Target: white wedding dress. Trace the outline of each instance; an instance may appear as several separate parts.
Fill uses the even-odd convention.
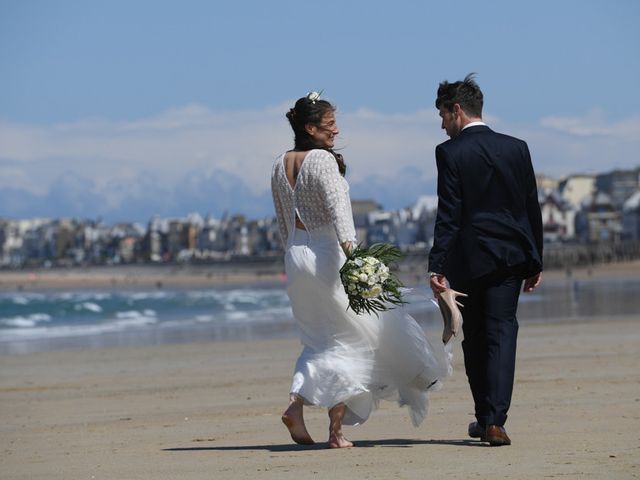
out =
[[[334,156],[323,150],[312,150],[305,157],[294,186],[289,185],[283,164],[284,154],[276,160],[272,174],[272,191],[282,237],[285,241],[285,268],[292,311],[301,331],[301,338],[304,348],[296,363],[290,392],[299,396],[308,404],[330,408],[341,402],[347,407],[343,424],[356,425],[365,422],[381,399],[392,400],[408,406],[412,423],[418,427],[427,413],[427,392],[438,387],[441,380],[451,374],[451,351],[439,343],[433,348],[414,319],[399,308],[375,315],[357,314],[348,308],[348,298],[339,279],[339,271],[346,259],[339,243],[356,239],[346,180],[340,176]],[[294,228],[296,212],[307,230]]]

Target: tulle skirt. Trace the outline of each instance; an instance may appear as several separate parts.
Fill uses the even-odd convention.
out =
[[[290,392],[298,395],[308,404],[330,408],[342,402],[348,407],[343,423],[347,425],[356,425],[366,421],[381,399],[392,400],[408,407],[412,423],[417,427],[427,415],[427,392],[438,388],[442,380],[451,373],[451,347],[437,343],[435,348],[429,343],[421,327],[400,307],[377,315],[356,314],[348,308],[348,299],[339,278],[339,271],[346,259],[332,227],[309,231],[295,229],[290,236],[285,257],[285,269],[288,280],[288,293],[294,316],[300,328],[303,349],[296,363]]]

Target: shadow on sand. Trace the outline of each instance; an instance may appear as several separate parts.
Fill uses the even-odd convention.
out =
[[[191,447],[180,447],[163,449],[163,451],[174,452],[220,451],[240,451],[263,450],[274,452],[284,452],[318,450],[327,450],[327,442],[321,442],[311,445],[285,444],[251,445],[231,446]],[[392,439],[384,439],[382,440],[368,440],[354,441],[354,447],[358,448],[369,447],[390,447],[407,448],[419,445],[441,445],[479,447],[489,446],[479,441],[465,439],[441,440]]]

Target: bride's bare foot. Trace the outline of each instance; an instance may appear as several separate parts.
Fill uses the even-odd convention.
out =
[[[341,429],[342,425],[342,421],[346,412],[346,407],[342,402],[329,410],[330,424],[328,446],[330,448],[344,448],[353,447],[353,443],[347,440],[342,433]]]
[[[305,445],[309,445],[315,443],[308,432],[305,425],[303,417],[303,403],[301,397],[292,397],[291,401],[287,409],[283,414],[281,418],[288,430],[294,442]]]
[[[329,438],[328,444],[329,448],[346,448],[353,447],[353,443],[347,440],[342,434],[338,435],[331,434]]]

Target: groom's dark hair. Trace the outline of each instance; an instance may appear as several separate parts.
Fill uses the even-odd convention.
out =
[[[435,104],[438,109],[442,107],[451,112],[453,109],[454,104],[458,103],[467,115],[478,117],[482,117],[483,100],[483,96],[482,92],[474,79],[475,73],[470,73],[465,77],[463,81],[458,81],[451,83],[444,81],[440,83],[437,93],[437,98]]]

